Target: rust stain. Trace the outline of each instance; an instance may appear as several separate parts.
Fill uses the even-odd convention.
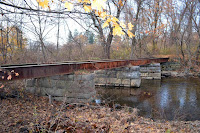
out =
[[[168,61],[170,59],[168,58],[155,58],[151,59],[147,59],[129,60],[110,60],[94,61],[74,62],[64,62],[60,63],[42,64],[39,65],[35,64],[29,64],[2,66],[0,68],[8,71],[12,71],[13,70],[19,74],[19,76],[16,76],[12,75],[12,80],[28,79],[32,78],[36,78],[52,76],[56,75],[69,74],[79,70],[91,70],[110,69],[120,67],[122,67],[130,65],[130,64],[134,66],[144,65],[154,63],[163,63]],[[8,75],[2,72],[0,73],[0,77],[4,76],[5,77],[4,79],[0,78],[0,81],[5,80],[7,79]]]

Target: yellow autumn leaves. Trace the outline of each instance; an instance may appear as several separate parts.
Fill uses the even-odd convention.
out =
[[[119,20],[115,17],[109,16],[109,17],[105,22],[103,25],[103,29],[104,28],[108,26],[112,23],[113,29],[113,35],[117,35],[120,36],[125,34],[126,26],[123,22],[119,22]],[[130,38],[135,37],[135,36],[131,31],[133,27],[134,26],[130,23],[128,23],[128,26],[127,33]]]
[[[73,4],[69,2],[65,2],[65,6],[69,12],[70,11],[73,9]]]
[[[113,28],[113,35],[117,35],[120,36],[125,34],[125,31],[130,38],[131,38],[135,36],[131,31],[133,27],[134,26],[130,23],[129,22],[127,27],[123,22],[119,22],[119,20],[115,17],[111,16],[113,15],[108,15],[104,10],[106,7],[106,1],[108,0],[77,0],[77,2],[82,4],[85,11],[86,12],[91,12],[92,10],[96,12],[94,13],[102,19],[102,20],[106,20],[102,26],[104,28],[109,26],[110,24]],[[73,3],[66,0],[62,0],[64,3],[64,5],[68,11],[72,11],[73,9],[74,4]],[[42,8],[44,8],[48,7],[49,0],[37,0],[37,1]],[[122,6],[123,6],[122,2],[120,0],[119,5]],[[128,27],[127,29],[125,28]]]
[[[37,1],[42,8],[44,8],[48,7],[48,5],[49,1],[47,0],[37,0]]]

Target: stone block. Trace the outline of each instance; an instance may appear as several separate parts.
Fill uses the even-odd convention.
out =
[[[142,79],[153,79],[153,77],[142,77]]]
[[[43,95],[41,93],[41,88],[43,87],[35,87],[35,92],[34,93],[39,95]]]
[[[36,83],[36,79],[30,79],[26,80],[26,87],[34,87]]]
[[[122,71],[124,69],[121,67],[113,69],[116,71]]]
[[[31,93],[34,94],[36,90],[36,88],[34,87],[26,87],[26,91]]]
[[[95,88],[95,85],[94,80],[89,80],[91,81],[84,81],[83,83],[79,84],[80,88],[81,89],[94,88]]]
[[[109,84],[107,85],[111,84],[115,86],[121,84],[121,79],[115,78],[107,78],[107,83],[105,84]]]
[[[60,80],[73,81],[74,79],[74,75],[70,74],[66,74],[64,75],[60,75],[59,78]]]
[[[160,63],[153,63],[151,64],[147,65],[150,67],[160,67]]]
[[[130,67],[125,67],[121,70],[124,71],[130,71]]]
[[[140,76],[143,77],[147,77],[148,75],[148,73],[141,73]]]
[[[105,74],[95,74],[95,78],[106,78],[109,77]]]
[[[36,84],[36,86],[48,88],[52,88],[56,86],[56,82],[59,80],[51,80],[51,78],[38,78],[40,79],[36,79],[38,80]]]
[[[132,79],[139,78],[140,78],[140,72],[139,71],[135,71],[129,72],[131,71],[128,72],[122,71],[117,73],[117,78],[122,79],[126,79],[126,78],[131,79],[134,78]]]
[[[80,80],[85,81],[93,80],[95,76],[95,74],[93,73],[89,73],[91,74],[84,74],[82,75],[82,79]]]
[[[130,86],[133,87],[140,87],[141,83],[141,79],[131,79],[131,81]]]
[[[107,82],[107,78],[95,78],[95,85],[105,85]]]
[[[41,88],[41,93],[42,95],[46,95],[49,96],[47,95],[56,96],[64,96],[69,94],[68,90],[66,89],[52,88]]]
[[[108,70],[106,74],[107,77],[116,77],[116,75],[117,71],[113,70]]]
[[[80,74],[76,75],[75,73],[74,77],[74,81],[78,81],[82,80],[82,75],[78,75]]]
[[[131,82],[131,79],[122,79],[121,81],[121,85],[122,84],[125,86],[130,86]]]
[[[58,75],[54,76],[48,77],[54,80],[60,80],[62,76],[63,75]]]
[[[140,66],[131,66],[130,69],[130,71],[139,71],[140,70]]]
[[[88,74],[84,74],[74,75],[74,81],[84,81],[93,80],[95,75],[96,74],[90,73]]]
[[[149,77],[152,77],[154,79],[161,79],[161,73],[149,73]]]
[[[123,78],[133,79],[137,79],[140,78],[140,72],[138,71],[133,71],[131,72],[123,73]]]
[[[159,67],[148,67],[148,71],[151,72],[152,71],[161,70],[161,68]]]
[[[94,73],[98,75],[99,74],[106,74],[107,72],[107,70],[96,70]]]
[[[62,89],[66,88],[71,85],[72,85],[74,81],[67,81],[61,80],[57,80],[56,85],[55,87],[58,88],[62,88]]]

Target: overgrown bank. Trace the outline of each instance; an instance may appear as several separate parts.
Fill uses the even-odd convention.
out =
[[[0,131],[3,132],[66,132],[112,132],[116,133],[125,132],[180,132],[200,132],[200,121],[168,121],[162,120],[158,121],[154,121],[150,119],[144,118],[137,115],[137,109],[126,107],[119,110],[105,106],[98,106],[86,104],[84,105],[77,104],[76,106],[71,104],[64,104],[61,102],[53,102],[53,104],[49,104],[49,102],[47,98],[35,96],[29,94],[25,94],[23,98],[11,98],[1,99],[0,106],[1,106],[0,115]]]
[[[200,71],[199,66],[198,66],[194,64],[192,65],[194,66],[185,66],[181,63],[178,61],[170,61],[165,63],[164,62],[161,66],[162,73],[161,71],[162,78],[163,77],[200,77]]]

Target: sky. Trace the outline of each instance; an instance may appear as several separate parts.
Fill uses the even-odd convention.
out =
[[[27,40],[33,41],[37,41],[38,39],[37,32],[39,32],[39,19],[37,16],[33,15],[31,15],[31,17],[28,15],[23,15],[25,14],[32,14],[34,13],[24,10],[22,10],[14,8],[7,6],[3,6],[2,8],[3,10],[4,8],[3,13],[8,12],[5,10],[8,10],[14,12],[23,12],[24,14],[22,15],[20,14],[11,13],[2,15],[1,14],[0,19],[4,20],[6,20],[1,23],[4,25],[5,28],[7,26],[7,22],[5,21],[9,20],[10,22],[9,26],[16,25],[17,25],[21,28],[24,33],[24,36],[29,39]],[[58,25],[57,27],[58,19],[58,14],[49,14],[42,13],[44,14],[41,14],[41,20],[42,24],[41,25],[45,41],[46,42],[48,42],[56,44],[57,42],[57,33]],[[75,29],[76,29],[81,32],[85,30],[84,29],[72,20],[68,18],[69,19],[65,18],[66,19],[59,19],[61,20],[60,25],[60,36],[59,41],[61,45],[67,42],[68,38],[69,30],[70,29],[72,33],[73,33]],[[27,4],[23,1],[18,1],[8,0],[5,2],[22,7],[26,7],[30,6],[32,8],[37,9],[38,7],[36,0],[26,0]],[[50,6],[51,10],[58,8],[58,4],[51,4]],[[50,17],[42,17],[42,15],[44,15],[52,16],[52,18]],[[50,10],[48,8],[44,9],[39,8],[42,10],[46,10],[46,11]],[[23,22],[21,27],[21,21]],[[46,24],[45,22],[46,20]]]

